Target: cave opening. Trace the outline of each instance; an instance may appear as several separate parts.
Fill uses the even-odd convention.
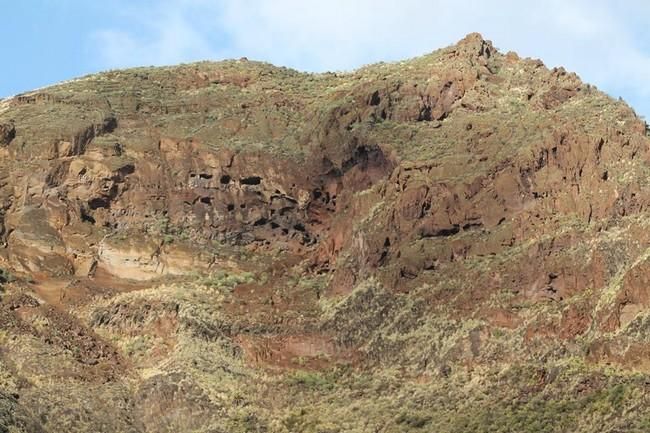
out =
[[[261,177],[257,176],[250,176],[248,177],[242,178],[240,181],[241,184],[246,185],[259,185],[261,182]]]

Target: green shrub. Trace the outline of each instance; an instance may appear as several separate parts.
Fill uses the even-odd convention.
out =
[[[8,283],[15,281],[15,277],[8,271],[4,269],[0,268],[0,285]]]
[[[431,416],[423,415],[415,413],[411,413],[403,412],[397,417],[396,422],[398,424],[405,425],[411,428],[422,428],[431,422]]]
[[[286,380],[289,385],[307,388],[317,390],[329,390],[334,387],[334,383],[325,376],[317,372],[297,371],[288,376]]]

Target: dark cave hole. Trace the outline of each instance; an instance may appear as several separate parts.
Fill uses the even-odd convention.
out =
[[[259,185],[261,182],[261,177],[257,176],[248,176],[250,177],[243,178],[240,180],[241,184],[248,185]]]
[[[107,198],[99,197],[98,198],[94,198],[88,201],[88,204],[91,210],[95,210],[101,208],[108,208],[110,204],[109,200]]]
[[[264,225],[269,221],[266,218],[262,217],[260,218],[254,222],[253,226],[259,226]]]
[[[369,105],[374,106],[378,106],[381,101],[381,99],[379,95],[379,91],[377,90],[372,94],[370,98]]]
[[[93,225],[97,224],[96,223],[96,220],[90,215],[83,211],[81,213],[81,218],[82,222],[87,222],[92,224]]]

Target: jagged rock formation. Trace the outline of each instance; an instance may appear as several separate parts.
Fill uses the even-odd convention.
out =
[[[403,63],[370,65],[350,74],[307,74],[246,60],[107,72],[15,97],[0,104],[0,209],[3,267],[15,274],[0,302],[0,425],[26,431],[457,431],[582,431],[605,425],[608,431],[644,431],[650,417],[644,412],[634,419],[628,416],[645,399],[650,347],[644,332],[648,316],[650,150],[646,124],[623,102],[615,101],[561,68],[549,70],[539,61],[501,53],[476,33],[455,45]],[[480,397],[488,392],[499,397],[489,402]]]

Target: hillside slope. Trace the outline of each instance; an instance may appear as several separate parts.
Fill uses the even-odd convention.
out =
[[[501,53],[476,33],[454,45],[408,61],[367,66],[351,73],[308,74],[245,60],[104,72],[0,101],[0,266],[4,269],[0,309],[0,432],[405,432],[590,432],[649,431],[650,338],[650,143],[647,126],[624,102],[614,100],[560,67],[549,71],[540,61]]]

